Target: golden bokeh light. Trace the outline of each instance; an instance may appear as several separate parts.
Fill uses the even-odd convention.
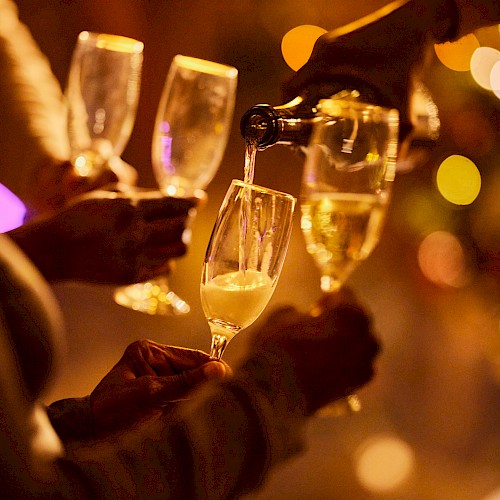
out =
[[[491,492],[481,499],[482,500],[500,500],[500,486],[495,489],[495,490]]]
[[[357,451],[355,459],[355,468],[357,477],[360,483],[369,491],[380,493],[387,493],[393,491],[402,485],[409,477],[415,466],[415,460],[414,451],[406,442],[395,436],[389,435],[379,435],[371,438],[363,443]]]
[[[460,242],[457,237],[446,231],[435,231],[424,238],[419,247],[418,252],[418,262],[421,272],[428,280],[437,285],[443,287],[453,287],[457,288],[463,286],[467,283],[467,274],[465,253]]]
[[[294,28],[286,33],[283,37],[281,47],[283,58],[290,68],[296,71],[302,67],[308,60],[312,52],[314,45],[318,38],[326,32],[326,30],[320,27],[312,25],[302,25]]]
[[[490,74],[490,85],[493,92],[500,100],[500,61],[497,61],[493,66],[493,67]]]
[[[440,44],[436,44],[434,47],[436,54],[441,63],[450,69],[456,71],[469,71],[471,58],[474,51],[480,47],[480,44],[477,38],[474,34],[469,34],[453,42],[447,42]]]
[[[481,176],[479,170],[472,160],[460,155],[451,155],[444,160],[437,169],[436,180],[437,187],[441,195],[448,201],[457,205],[470,205],[477,197],[481,188]]]
[[[497,50],[491,47],[480,47],[475,50],[471,58],[470,67],[471,74],[478,85],[488,90],[492,90],[491,81],[491,73],[496,63],[500,62],[500,51]]]

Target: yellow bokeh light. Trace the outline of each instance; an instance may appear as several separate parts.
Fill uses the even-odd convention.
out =
[[[287,32],[283,37],[281,45],[282,54],[285,61],[289,67],[296,71],[302,67],[308,60],[312,52],[314,45],[318,38],[326,32],[326,30],[317,26],[311,25],[301,25]]]
[[[471,57],[470,66],[471,73],[475,81],[482,87],[489,90],[492,90],[490,79],[490,76],[494,67],[497,62],[500,62],[500,51],[497,50],[491,47],[481,47],[476,49]]]
[[[491,71],[490,76],[490,85],[493,92],[500,100],[500,61],[497,61],[494,65]]]
[[[474,34],[469,34],[454,42],[448,42],[440,44],[436,44],[434,47],[436,55],[442,64],[455,71],[469,71],[470,67],[470,61],[474,51],[480,47],[480,43]]]
[[[413,450],[408,444],[395,436],[385,435],[380,435],[372,438],[363,443],[357,451],[355,466],[358,479],[363,486],[370,491],[381,493],[393,491],[404,483],[409,477],[415,466],[415,459]]]
[[[437,187],[442,196],[448,201],[457,205],[470,205],[477,197],[481,188],[481,176],[479,171],[475,164],[469,159],[460,155],[451,155],[442,162],[437,171],[436,179]]]

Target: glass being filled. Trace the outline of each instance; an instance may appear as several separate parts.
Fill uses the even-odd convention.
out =
[[[209,324],[212,336],[211,356],[215,359],[220,359],[229,341],[242,330],[249,327],[260,315],[267,305],[276,287],[285,258],[291,234],[293,214],[296,199],[289,194],[237,180],[233,180],[222,203],[208,246],[203,265],[200,290],[203,310]]]

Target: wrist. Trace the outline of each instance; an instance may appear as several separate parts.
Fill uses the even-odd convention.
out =
[[[307,410],[308,402],[294,369],[292,360],[280,355],[274,356],[272,352],[266,352],[265,354],[251,356],[241,367],[235,375],[234,379],[241,382],[247,386],[251,386],[255,392],[257,392],[264,396],[277,411],[295,415],[300,418],[311,413]]]
[[[59,257],[60,253],[57,249],[60,239],[53,235],[50,226],[50,221],[45,221],[39,220],[27,223],[7,233],[18,246],[34,264],[47,281],[59,281],[64,278],[61,275],[62,261]]]
[[[65,440],[89,438],[94,435],[90,402],[90,396],[86,396],[81,398],[72,398],[60,400],[53,403],[47,407],[47,414],[51,423],[61,440]]]
[[[431,7],[434,9],[431,30],[432,35],[436,43],[441,43],[454,40],[458,37],[460,26],[460,12],[458,4],[456,0],[430,0]]]

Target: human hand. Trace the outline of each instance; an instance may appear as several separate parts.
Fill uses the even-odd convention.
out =
[[[302,411],[306,414],[311,414],[332,401],[347,396],[372,379],[374,371],[373,364],[379,349],[379,344],[372,331],[371,320],[356,302],[352,293],[346,290],[342,290],[336,294],[325,294],[309,313],[301,313],[292,307],[285,307],[277,310],[271,314],[262,330],[256,333],[250,342],[250,350],[241,370],[247,378],[269,392],[272,400],[277,400],[286,394],[287,401],[283,404],[289,406],[303,405],[303,409],[289,408],[298,411]]]
[[[120,285],[143,281],[169,270],[169,260],[186,254],[189,237],[189,225],[198,206],[205,201],[206,195],[201,191],[197,198],[183,199],[166,197],[158,191],[144,190],[136,190],[124,192],[94,191],[75,199],[60,211],[48,216],[36,219],[8,233],[34,262],[49,281],[75,280]]]
[[[191,392],[206,381],[221,379],[231,372],[229,366],[221,361],[213,361],[208,354],[198,350],[162,345],[148,340],[141,340],[133,343],[127,347],[123,356],[90,394],[90,409],[94,432],[98,434],[108,431],[117,430],[145,418],[150,418],[164,413],[166,407],[174,403],[188,398]]]
[[[96,174],[88,177],[79,175],[77,171],[69,161],[57,161],[53,160],[45,161],[38,170],[34,183],[34,188],[29,200],[26,200],[28,209],[27,220],[42,214],[49,214],[60,210],[76,197],[94,190],[117,186],[121,186],[123,190],[135,186],[137,181],[137,172],[135,168],[125,162],[121,158],[115,157],[105,167]]]

